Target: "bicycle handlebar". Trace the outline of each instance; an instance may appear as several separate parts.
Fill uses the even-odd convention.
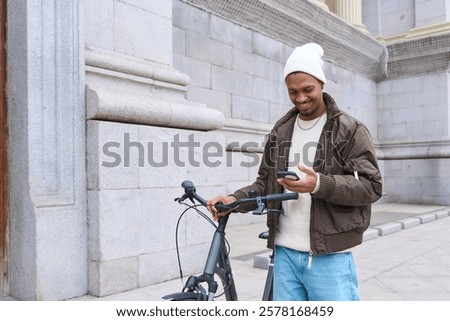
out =
[[[231,211],[237,208],[240,204],[256,203],[257,209],[252,213],[257,214],[262,214],[264,209],[263,204],[268,202],[283,201],[297,199],[299,197],[298,193],[283,193],[279,194],[272,194],[264,196],[258,196],[246,198],[241,199],[227,205],[220,203],[214,205],[219,212],[224,212]],[[207,206],[207,201],[198,195],[196,194],[196,190],[194,184],[190,181],[187,180],[182,183],[182,187],[184,188],[185,194],[179,198],[174,199],[180,203],[189,198],[193,203],[193,199],[195,199],[201,203],[202,205]]]

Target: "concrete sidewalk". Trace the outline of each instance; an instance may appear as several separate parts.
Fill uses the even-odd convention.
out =
[[[392,204],[376,204],[374,208],[371,226],[365,235],[365,242],[353,250],[357,269],[362,300],[380,301],[409,300],[450,300],[450,227],[449,208],[445,207],[416,205]],[[238,292],[239,300],[250,301],[261,300],[267,269],[254,267],[254,261],[260,262],[269,253],[265,246],[265,241],[259,240],[257,235],[266,229],[264,223],[228,227],[227,238],[231,246],[231,262]],[[133,300],[156,301],[162,300],[163,295],[182,290],[183,283],[178,279],[101,298],[86,296],[77,300],[115,300],[122,301]]]

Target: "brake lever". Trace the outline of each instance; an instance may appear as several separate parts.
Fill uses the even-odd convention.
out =
[[[256,203],[257,207],[253,212],[254,215],[262,215],[264,213],[265,207],[262,200],[261,196],[257,196],[256,199]]]
[[[181,204],[183,202],[188,198],[190,199],[193,204],[195,204],[195,203],[192,196],[191,197],[191,193],[185,193],[183,196],[175,198],[174,201],[175,201]]]

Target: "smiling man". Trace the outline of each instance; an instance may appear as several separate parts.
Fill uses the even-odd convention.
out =
[[[226,204],[248,196],[252,190],[264,195],[289,191],[299,193],[299,200],[268,204],[267,224],[269,229],[268,247],[274,249],[274,300],[359,300],[358,283],[351,248],[362,243],[363,233],[370,225],[371,205],[382,196],[382,182],[371,137],[366,127],[359,121],[340,110],[331,96],[323,91],[326,80],[322,67],[323,48],[318,44],[309,43],[295,49],[287,60],[283,75],[290,99],[295,106],[275,124],[270,134],[256,180],[253,184],[240,189],[228,196],[220,195],[208,201],[209,209],[215,218],[225,214],[218,213],[214,206],[219,201]],[[277,178],[277,171],[293,170],[300,179]]]

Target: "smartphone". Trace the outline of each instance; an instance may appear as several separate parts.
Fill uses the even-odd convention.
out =
[[[300,179],[295,172],[291,171],[278,171],[277,173],[277,177],[280,178],[284,178],[292,180],[298,180]]]

